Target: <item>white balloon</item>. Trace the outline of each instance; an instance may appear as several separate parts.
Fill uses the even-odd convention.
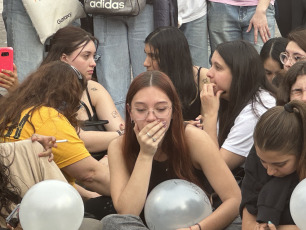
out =
[[[185,180],[177,179],[173,179],[171,180],[165,181],[155,187],[151,192],[147,198],[144,211],[146,222],[150,230],[172,230],[191,226],[205,218],[212,213],[212,208],[209,200],[207,196],[201,188],[194,184]]]
[[[290,210],[293,220],[298,227],[302,230],[306,230],[306,183],[306,179],[303,179],[295,188],[291,196],[290,201]]]
[[[24,230],[76,230],[80,227],[84,214],[84,205],[81,197],[74,187],[67,183],[57,180],[46,180],[38,183],[29,189],[23,198],[20,207],[19,216],[21,225]]]

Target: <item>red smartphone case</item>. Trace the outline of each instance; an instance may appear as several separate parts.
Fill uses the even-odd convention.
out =
[[[2,69],[9,70],[13,71],[13,48],[11,47],[0,47],[0,72]]]

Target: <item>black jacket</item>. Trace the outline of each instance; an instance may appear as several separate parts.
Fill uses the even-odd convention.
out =
[[[243,180],[241,189],[242,195],[242,201],[240,207],[240,211],[241,217],[244,207],[246,207],[249,213],[256,216],[259,223],[266,223],[269,221],[276,225],[295,225],[291,216],[289,206],[290,198],[293,191],[299,181],[297,173],[290,174],[284,177],[279,177],[269,176],[266,169],[264,168],[257,155],[254,146],[250,152],[246,160],[245,167],[245,175]]]

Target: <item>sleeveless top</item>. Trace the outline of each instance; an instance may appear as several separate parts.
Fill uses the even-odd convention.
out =
[[[167,180],[174,179],[180,179],[174,175],[168,170],[169,166],[169,162],[168,160],[162,161],[157,161],[153,159],[151,174],[148,191],[147,196],[148,196],[153,189],[159,184]],[[202,170],[197,169],[193,167],[195,175],[201,183],[201,184],[205,189],[206,194],[212,194],[213,190]],[[145,220],[144,213],[144,209],[143,209],[140,215],[140,217],[145,224]]]
[[[200,89],[200,72],[202,67],[199,67],[197,74],[198,92],[197,96],[195,100],[189,107],[183,111],[183,119],[186,121],[193,120],[201,114],[201,108]]]
[[[86,87],[86,91],[89,103],[91,108],[92,108],[93,114],[92,116],[87,105],[82,101],[80,102],[85,109],[88,116],[88,120],[85,120],[83,124],[81,125],[81,129],[85,131],[106,131],[106,128],[103,126],[109,122],[106,120],[99,120],[95,108],[92,104],[91,98],[87,88]],[[94,158],[98,160],[102,158],[103,156],[107,154],[107,150],[103,150],[105,151],[95,152],[90,152],[90,153]]]

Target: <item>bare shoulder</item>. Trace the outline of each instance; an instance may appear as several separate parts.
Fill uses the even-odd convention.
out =
[[[96,103],[104,103],[110,101],[111,97],[106,89],[99,83],[95,81],[91,80],[89,80],[87,86],[90,96],[92,100],[92,102],[94,106],[98,104]]]
[[[90,91],[102,90],[105,90],[105,88],[99,83],[95,81],[91,80],[90,79],[87,83],[87,86]]]
[[[207,138],[205,137],[209,137],[207,133],[203,130],[196,127],[192,125],[188,124],[185,129],[185,134],[187,142],[193,142],[199,140],[204,141],[202,140]]]

